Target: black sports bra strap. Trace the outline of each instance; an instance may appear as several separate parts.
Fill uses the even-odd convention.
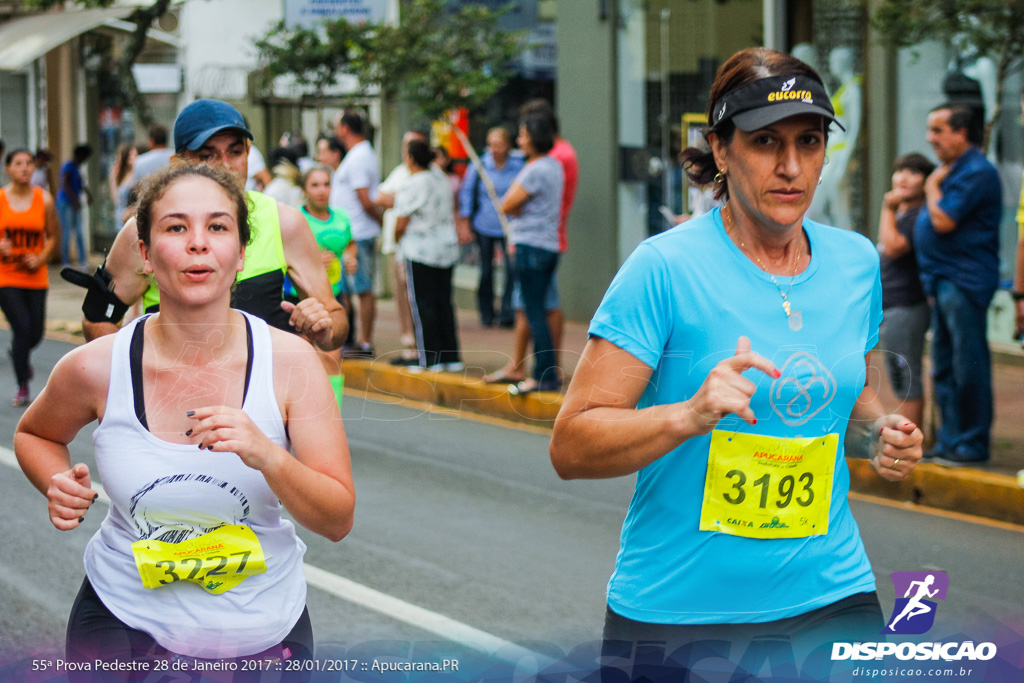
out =
[[[135,413],[138,420],[149,431],[149,426],[146,418],[143,386],[142,381],[142,362],[144,342],[144,329],[147,316],[137,323],[133,332],[129,350],[130,370]]]
[[[133,332],[129,350],[130,371],[133,394],[134,409],[137,418],[144,428],[149,429],[146,417],[144,394],[142,379],[143,375],[142,364],[144,341],[144,330],[146,322],[145,318],[137,323]],[[245,379],[243,393],[243,406],[245,401],[250,383],[253,366],[254,347],[253,336],[251,325],[247,317],[243,316],[246,328],[247,357]]]

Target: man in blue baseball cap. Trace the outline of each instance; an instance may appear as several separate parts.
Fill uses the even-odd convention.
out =
[[[232,299],[233,307],[255,314],[275,327],[303,334],[322,350],[335,350],[343,344],[349,328],[346,313],[334,297],[312,232],[300,212],[260,193],[249,191],[250,220],[254,240],[246,247],[244,269],[239,273]],[[117,331],[125,310],[141,299],[147,312],[158,309],[159,299],[155,284],[143,272],[135,221],[132,217],[117,235],[104,265],[86,286],[89,290],[83,308],[83,332],[88,340]],[[175,160],[194,165],[207,165],[228,172],[243,188],[247,175],[247,158],[252,135],[238,109],[221,100],[200,99],[189,104],[177,115],[173,130]],[[304,296],[297,305],[282,301],[282,287],[286,273]]]
[[[226,131],[239,133],[250,141],[254,139],[247,127],[244,119],[235,107],[223,101],[208,99],[199,99],[186,106],[180,113],[174,123],[173,135],[176,154],[183,154],[186,150],[195,151],[201,148],[206,141],[218,133]]]

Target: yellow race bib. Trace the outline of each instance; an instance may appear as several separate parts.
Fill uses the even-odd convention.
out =
[[[342,275],[341,260],[335,255],[326,265],[326,270],[329,282],[332,288],[341,281]]]
[[[265,557],[260,543],[252,529],[243,525],[225,525],[205,535],[177,543],[170,543],[154,540],[141,540],[132,544],[135,561],[145,588],[154,589],[179,581],[190,581],[199,585],[209,593],[220,594],[232,589],[250,576],[266,572]]]
[[[715,430],[712,435],[699,529],[759,539],[798,538],[827,534],[838,434],[809,438],[784,438]]]

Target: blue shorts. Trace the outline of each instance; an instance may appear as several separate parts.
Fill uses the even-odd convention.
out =
[[[560,300],[558,291],[557,270],[552,276],[550,285],[545,295],[544,307],[546,311],[556,310],[560,308]],[[524,310],[525,306],[518,281],[513,285],[512,300],[512,308],[515,310]]]
[[[344,278],[346,282],[345,293],[352,294],[362,294],[374,291],[377,254],[377,237],[356,241],[358,249],[357,255],[358,265],[357,272],[353,275],[348,275]]]

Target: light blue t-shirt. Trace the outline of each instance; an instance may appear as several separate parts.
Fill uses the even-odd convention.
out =
[[[558,229],[564,183],[564,171],[560,163],[550,156],[546,155],[526,164],[515,180],[531,197],[522,205],[521,214],[510,219],[511,240],[512,244],[524,244],[554,252],[559,252]]]
[[[784,373],[778,381],[755,369],[743,374],[758,386],[750,404],[758,421],[755,427],[730,414],[716,429],[783,437],[805,437],[839,434],[827,534],[801,538],[762,540],[698,530],[711,436],[695,437],[640,471],[622,531],[620,549],[608,591],[608,603],[615,612],[641,622],[675,624],[764,622],[795,616],[875,588],[871,568],[847,501],[850,480],[842,446],[848,419],[865,382],[865,354],[877,343],[882,304],[878,254],[864,236],[804,220],[811,247],[811,263],[789,289],[790,277],[774,276],[803,321],[800,330],[791,330],[776,283],[740,251],[724,231],[719,209],[643,242],[619,269],[588,330],[631,353],[654,372],[637,408],[681,402],[694,395],[713,367],[734,354],[740,336],[750,337],[753,351],[771,360]]]

